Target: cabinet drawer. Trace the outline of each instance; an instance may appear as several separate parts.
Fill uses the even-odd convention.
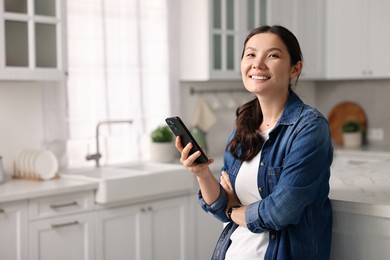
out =
[[[59,195],[50,197],[46,197],[34,199],[30,200],[29,213],[31,220],[36,219],[48,217],[57,216],[73,213],[82,212],[88,210],[94,209],[94,196],[93,191],[81,192]]]

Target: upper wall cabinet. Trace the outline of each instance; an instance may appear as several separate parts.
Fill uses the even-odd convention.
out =
[[[240,79],[240,60],[243,42],[248,31],[257,26],[265,23],[265,12],[266,14],[265,0],[198,0],[196,1],[181,1],[181,14],[180,36],[181,42],[180,57],[181,81],[188,81],[227,80]]]
[[[0,0],[0,80],[60,80],[65,78],[66,57],[65,54],[65,2],[62,0]]]
[[[308,79],[312,80],[317,79],[322,79],[324,76],[325,64],[323,55],[325,34],[325,1],[321,0],[291,0],[287,1],[283,0],[267,0],[267,23],[271,25],[281,25],[287,28],[293,32],[297,38],[300,44],[303,53],[304,65],[300,79]]]
[[[327,62],[327,78],[331,79],[390,78],[390,53],[389,49],[390,43],[390,35],[389,31],[386,27],[390,22],[390,16],[388,11],[390,10],[390,1],[386,0],[377,0],[373,1],[367,0],[328,0],[327,39],[327,46],[326,50]]]

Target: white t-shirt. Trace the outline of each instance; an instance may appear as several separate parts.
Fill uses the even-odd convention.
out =
[[[227,250],[225,260],[254,260],[263,259],[269,243],[269,232],[257,233],[253,233],[245,227],[240,226],[231,234],[231,244]],[[261,200],[257,185],[258,181],[258,170],[260,162],[261,151],[251,161],[243,162],[236,178],[235,186],[237,195],[240,201],[244,205],[248,205],[257,201]],[[270,130],[261,134],[266,141]]]

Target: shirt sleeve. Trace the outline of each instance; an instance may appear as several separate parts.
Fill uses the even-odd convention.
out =
[[[201,190],[199,190],[198,195],[199,202],[203,210],[212,214],[218,219],[223,222],[228,222],[229,220],[226,215],[225,212],[226,207],[228,199],[227,194],[221,185],[219,185],[220,189],[220,193],[216,201],[210,205],[207,204],[203,198],[201,192]]]

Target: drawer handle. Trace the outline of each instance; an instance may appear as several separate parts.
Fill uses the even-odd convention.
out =
[[[76,206],[78,205],[77,201],[73,201],[73,202],[61,204],[52,204],[51,203],[50,208],[55,209],[64,208],[62,207]]]
[[[5,210],[1,208],[0,209],[0,214],[5,213]]]
[[[77,221],[74,221],[65,223],[57,224],[52,224],[51,227],[55,229],[56,228],[66,227],[67,226],[77,225],[80,223]]]

